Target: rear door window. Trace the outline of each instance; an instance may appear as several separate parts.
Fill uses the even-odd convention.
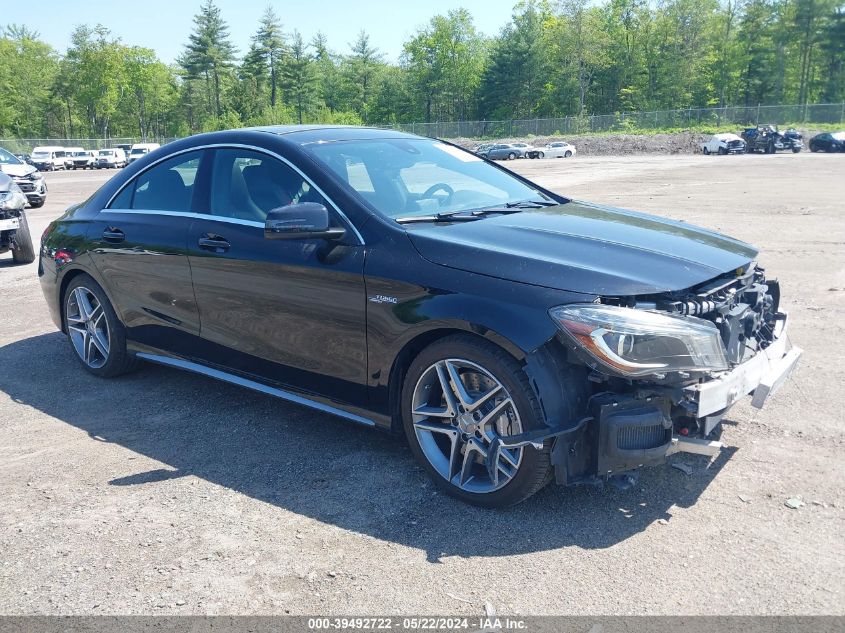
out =
[[[116,209],[150,210],[182,212],[191,212],[197,175],[203,152],[197,151],[179,155],[158,164],[142,173],[129,183],[113,201],[109,208]]]

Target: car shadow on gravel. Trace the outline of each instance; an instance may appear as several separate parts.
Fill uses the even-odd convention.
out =
[[[564,488],[552,485],[516,507],[494,511],[471,507],[438,493],[401,439],[204,377],[155,366],[146,366],[137,372],[111,381],[92,377],[79,366],[62,334],[54,333],[21,340],[0,348],[0,386],[13,400],[87,432],[92,440],[88,457],[96,463],[102,442],[128,448],[124,464],[115,459],[113,450],[103,459],[102,478],[119,496],[122,486],[145,486],[152,495],[163,481],[172,495],[173,481],[188,476],[198,477],[282,509],[372,537],[424,550],[432,562],[447,556],[473,557],[521,554],[573,546],[590,549],[608,548],[648,529],[661,529],[677,510],[694,505],[736,450],[728,448],[710,465],[704,457],[679,455],[672,458],[692,467],[691,476],[669,466],[643,470],[636,486],[627,490],[586,487]],[[139,469],[131,453],[141,454],[167,465],[151,470]]]

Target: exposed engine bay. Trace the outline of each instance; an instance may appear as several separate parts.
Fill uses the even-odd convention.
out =
[[[752,264],[685,290],[635,297],[601,297],[595,306],[566,307],[553,313],[568,336],[563,336],[570,362],[586,364],[588,375],[585,418],[570,432],[556,434],[553,458],[559,483],[583,483],[663,462],[674,452],[690,452],[713,456],[722,448],[716,433],[727,410],[744,395],[753,394],[752,405],[760,407],[794,369],[802,350],[790,346],[786,332],[787,315],[779,311],[780,287],[776,280],[767,280],[763,269]],[[695,330],[697,335],[684,338],[686,329]],[[707,358],[698,367],[699,356]]]

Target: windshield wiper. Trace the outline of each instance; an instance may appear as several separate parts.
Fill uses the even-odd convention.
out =
[[[470,211],[455,211],[439,213],[429,215],[409,216],[396,218],[396,222],[401,224],[419,222],[446,222],[469,221],[493,214],[508,214],[517,213],[524,209],[535,209],[558,205],[557,202],[546,200],[527,200],[506,203]]]
[[[395,218],[396,222],[402,224],[420,222],[443,222],[470,221],[478,219],[480,216],[471,214],[469,215],[462,211],[453,211],[451,212],[438,213],[429,215],[409,216]]]
[[[558,205],[560,203],[550,200],[526,200],[524,201],[510,202],[503,205],[507,208],[518,208],[523,209],[536,208],[540,208]]]

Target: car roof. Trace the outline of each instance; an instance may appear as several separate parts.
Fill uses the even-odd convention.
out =
[[[367,140],[391,138],[417,139],[422,137],[390,129],[355,126],[315,124],[306,124],[304,125],[280,125],[243,128],[239,131],[254,131],[265,132],[283,136],[288,140],[302,144],[318,142],[346,141],[355,140]]]

